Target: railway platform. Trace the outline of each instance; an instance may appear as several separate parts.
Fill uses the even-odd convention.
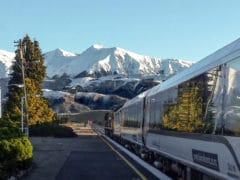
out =
[[[119,149],[105,140],[101,135],[96,133],[89,127],[82,128],[77,126],[72,128],[77,132],[79,136],[75,138],[69,138],[35,137],[31,138],[34,149],[34,165],[32,171],[23,177],[23,180],[63,180],[94,179],[129,179],[133,180],[142,179],[159,179],[137,163]]]

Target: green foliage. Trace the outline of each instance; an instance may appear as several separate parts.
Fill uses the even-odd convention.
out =
[[[17,87],[13,86],[10,86],[9,88],[8,99],[4,107],[4,115],[3,113],[4,119],[5,119],[13,121],[19,124],[20,124],[21,114],[21,96],[23,96],[23,93],[21,89]]]
[[[18,137],[22,136],[22,134],[19,128],[17,128],[15,124],[10,121],[7,121],[0,119],[0,140],[5,139],[9,139]]]
[[[45,136],[62,137],[75,137],[77,136],[70,127],[67,127],[59,124],[59,121],[54,120],[56,121],[38,123],[31,126],[30,127],[30,135],[33,136]]]
[[[54,117],[54,113],[49,107],[49,105],[47,99],[41,96],[28,96],[27,98],[28,102],[28,106],[29,122],[30,125],[36,124],[38,122],[43,122],[52,121]],[[35,84],[32,79],[26,78],[26,85],[28,89],[28,93],[31,94],[37,94],[37,90]]]
[[[20,130],[12,123],[4,120],[0,120],[0,179],[6,179],[11,175],[12,175],[16,173],[20,170],[26,169],[26,168],[30,167],[32,160],[33,153],[32,152],[32,146],[28,138],[22,134]]]

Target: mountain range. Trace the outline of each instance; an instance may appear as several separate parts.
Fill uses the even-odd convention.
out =
[[[44,54],[46,70],[46,80],[42,88],[57,91],[61,91],[65,89],[72,90],[72,92],[93,92],[108,95],[117,95],[124,98],[131,98],[140,93],[158,84],[173,75],[191,66],[193,62],[177,59],[163,59],[146,56],[131,52],[118,47],[107,48],[101,45],[93,45],[80,54],[69,52],[62,49],[58,49],[45,53]],[[11,72],[11,66],[14,61],[15,53],[2,50],[0,50],[0,75],[1,79],[8,79]]]
[[[140,55],[117,47],[107,48],[101,45],[93,45],[79,55],[61,49],[57,49],[53,51],[45,53],[45,64],[47,67],[47,76],[51,78],[55,76],[61,76],[65,74],[69,75],[72,78],[83,77],[88,76],[93,77],[97,77],[116,74],[127,75],[157,75],[161,73],[168,76],[177,72],[192,65],[192,62],[176,59],[164,59],[154,58],[147,56]]]
[[[190,67],[194,63],[187,61],[176,59],[164,59],[154,58],[147,56],[140,55],[117,47],[107,48],[101,45],[93,45],[83,52],[84,53],[79,54],[68,52],[62,49],[58,49],[48,52],[44,54],[45,60],[45,64],[47,68],[47,76],[50,78],[56,77],[60,77],[63,75],[67,75],[72,78],[87,76],[98,76],[118,74],[125,75],[153,75],[164,74],[168,76],[177,72],[183,69]],[[0,50],[0,77],[8,77],[12,63],[14,60],[15,53],[3,50]]]

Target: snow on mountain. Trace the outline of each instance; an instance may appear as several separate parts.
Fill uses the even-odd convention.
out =
[[[126,101],[126,98],[131,98],[144,91],[158,84],[161,80],[165,80],[170,76],[191,66],[192,62],[175,59],[163,59],[153,58],[128,51],[118,47],[108,48],[101,45],[93,45],[86,50],[81,54],[77,54],[66,51],[62,49],[57,49],[44,54],[47,77],[48,81],[44,81],[43,88],[50,90],[44,90],[44,96],[51,99],[51,105],[56,112],[70,112],[88,111],[89,107],[93,109],[113,109]],[[8,78],[7,78],[11,71],[11,66],[14,61],[15,53],[0,50],[0,75],[3,87],[1,88],[6,91],[2,93],[6,95]],[[89,94],[85,93],[86,98],[78,95],[79,98],[75,101],[73,94],[79,91],[92,92],[98,92],[94,94]],[[72,93],[72,94],[61,92],[64,89],[73,90],[68,92]],[[84,106],[78,104],[82,102],[86,102]],[[94,96],[89,99],[90,96]],[[104,96],[100,94],[105,94]]]
[[[52,77],[56,76],[60,77],[65,74],[73,78],[77,76],[83,77],[91,75],[100,75],[98,76],[118,74],[125,75],[132,75],[136,74],[143,75],[155,75],[163,73],[167,76],[175,73],[183,69],[191,66],[192,62],[175,59],[163,59],[153,58],[146,56],[140,55],[117,47],[109,48],[105,47],[102,45],[93,45],[82,53],[83,54],[78,55],[74,53],[68,52],[62,49],[58,49],[48,52],[44,54],[45,60],[45,64],[47,68],[46,72],[48,77]],[[6,51],[4,50],[0,50],[0,76],[3,78],[8,77],[11,69],[11,66],[14,60],[15,53]]]
[[[59,68],[67,66],[67,65],[71,60],[72,59],[77,56],[76,54],[69,52],[66,51],[61,49],[57,49],[55,50],[44,54],[45,60],[45,65],[47,68],[46,70],[47,76],[52,77],[55,75],[56,75],[56,70],[60,69]]]
[[[15,61],[14,57],[15,59],[15,53],[10,52],[3,50],[0,49],[0,78],[7,78],[10,73],[11,69],[11,67],[14,61]]]
[[[97,74],[101,76],[104,75],[118,74],[127,75],[139,74],[144,75],[156,75],[162,73],[167,76],[175,73],[183,69],[190,67],[194,63],[186,61],[175,59],[163,59],[153,58],[146,56],[141,55],[116,47],[111,48],[107,48],[101,45],[93,45],[85,51],[82,54],[78,55],[64,51],[59,49],[49,52],[45,54],[45,64],[47,67],[47,76],[51,77],[56,76],[60,77],[65,74],[69,75],[72,78],[79,76],[84,77],[83,75],[95,75]]]
[[[44,97],[51,99],[59,99],[64,97],[65,96],[70,96],[70,93],[65,92],[61,91],[55,91],[47,89],[43,89],[43,93]]]

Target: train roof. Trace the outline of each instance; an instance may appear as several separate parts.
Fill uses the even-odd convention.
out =
[[[170,78],[162,83],[156,86],[151,89],[147,96],[151,96],[161,91],[168,89],[188,80],[199,75],[216,67],[220,65],[228,62],[239,57],[240,57],[240,38],[227,45],[208,56],[199,61],[190,67],[190,68],[186,69]]]
[[[143,100],[145,96],[149,93],[151,89],[148,90],[143,92],[136,96],[132,99],[128,101],[124,104],[122,108],[123,108],[136,103],[142,100],[142,98]]]

